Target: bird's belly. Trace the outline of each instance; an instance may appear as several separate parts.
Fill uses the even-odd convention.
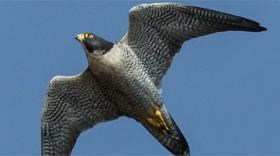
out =
[[[91,69],[95,76],[110,83],[111,87],[116,89],[118,93],[126,99],[126,104],[120,104],[120,111],[127,115],[137,119],[145,113],[142,112],[147,112],[152,105],[158,105],[158,106],[162,104],[162,102],[159,91],[155,86],[153,82],[145,70],[140,61],[134,53],[130,51],[120,50],[116,50],[112,53],[108,52],[103,58],[98,61],[96,61],[94,65]]]

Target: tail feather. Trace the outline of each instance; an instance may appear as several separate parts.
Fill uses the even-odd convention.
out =
[[[164,117],[167,122],[168,126],[171,129],[167,132],[163,131],[153,126],[147,122],[143,122],[142,124],[160,143],[172,153],[176,155],[178,155],[189,156],[190,154],[189,146],[185,138],[175,122],[171,116],[167,111],[163,111],[164,113]]]

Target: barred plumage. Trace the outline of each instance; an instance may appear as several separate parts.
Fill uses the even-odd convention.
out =
[[[130,117],[141,123],[157,140],[171,152],[176,155],[190,155],[189,147],[187,142],[177,125],[168,112],[162,100],[160,91],[161,89],[160,84],[163,77],[171,64],[173,57],[180,49],[183,43],[192,38],[212,33],[233,30],[258,32],[266,30],[256,22],[245,18],[207,9],[171,3],[156,3],[152,4],[144,4],[133,7],[130,11],[129,16],[129,28],[128,32],[118,43],[114,44],[99,37],[91,33],[80,34],[76,38],[81,44],[84,50],[88,60],[88,68],[82,74],[74,76],[66,77],[62,76],[53,78],[49,84],[44,111],[42,117],[42,155],[70,155],[72,149],[80,133],[98,123],[112,120],[122,116]]]

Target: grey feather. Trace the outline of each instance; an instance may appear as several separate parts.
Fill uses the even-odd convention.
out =
[[[129,28],[128,33],[121,39],[126,42],[134,51],[143,62],[149,74],[154,81],[156,85],[160,87],[160,85],[162,78],[166,73],[172,62],[173,57],[180,49],[183,43],[188,40],[197,37],[217,32],[230,31],[248,31],[257,32],[266,30],[266,28],[260,26],[258,22],[238,16],[233,15],[213,10],[179,4],[173,3],[156,3],[152,4],[144,4],[138,5],[132,8],[129,13]]]
[[[161,96],[161,81],[172,62],[173,57],[180,49],[184,42],[193,38],[217,32],[228,31],[248,31],[257,32],[266,30],[256,22],[242,17],[207,9],[171,3],[157,3],[153,4],[144,4],[133,7],[130,11],[129,16],[129,29],[125,36],[116,44],[108,41],[91,33],[79,34],[76,38],[80,43],[84,49],[88,62],[88,69],[79,75],[67,77],[63,76],[53,78],[50,83],[47,92],[45,104],[41,122],[42,138],[42,155],[70,155],[76,141],[80,133],[87,129],[92,127],[98,123],[112,120],[122,116],[126,116],[134,119],[139,122],[165,147],[172,153],[176,155],[190,155],[190,151],[189,146],[184,136],[167,110]]]

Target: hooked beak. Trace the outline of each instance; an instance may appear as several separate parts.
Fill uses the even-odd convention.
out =
[[[74,38],[80,42],[84,40],[85,39],[84,34],[79,34]]]

